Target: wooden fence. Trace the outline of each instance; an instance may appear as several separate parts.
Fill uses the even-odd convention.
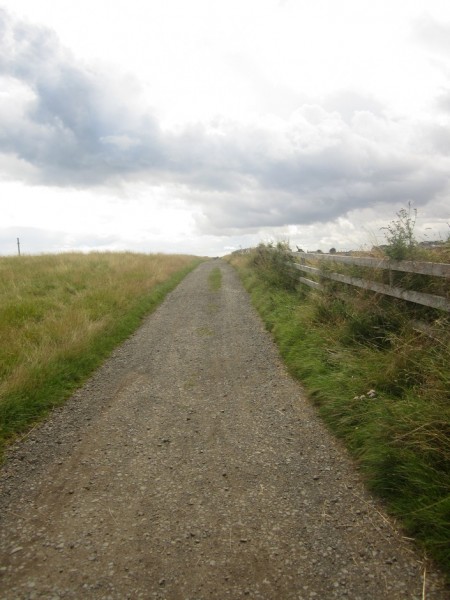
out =
[[[312,288],[322,288],[322,279],[327,279],[401,299],[418,304],[450,312],[450,301],[447,297],[405,289],[395,286],[395,271],[450,279],[450,264],[413,261],[398,261],[368,257],[346,256],[334,254],[328,254],[296,252],[291,252],[296,260],[292,266],[300,271],[316,278],[316,280],[302,276],[298,278],[300,282]],[[324,263],[331,262],[357,266],[388,272],[389,276],[389,284],[386,284],[323,269]]]

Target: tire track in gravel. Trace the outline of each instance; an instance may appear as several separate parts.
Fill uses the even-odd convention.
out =
[[[221,260],[204,262],[177,287],[129,340],[120,347],[75,396],[10,452],[1,474],[0,595],[1,599],[84,598],[103,599],[146,598],[190,600],[235,598],[282,599],[342,598],[361,599],[418,599],[423,597],[423,565],[409,542],[402,537],[365,490],[346,453],[325,429],[304,397],[300,386],[288,376],[269,337],[232,268]],[[449,595],[439,574],[428,569],[426,583],[427,599],[445,599]],[[222,272],[222,288],[216,292],[209,291],[208,274],[219,265]]]

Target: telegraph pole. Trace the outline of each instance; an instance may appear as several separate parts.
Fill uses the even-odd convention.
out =
[[[17,238],[18,255],[19,256],[21,255],[20,246],[20,240],[21,239]]]

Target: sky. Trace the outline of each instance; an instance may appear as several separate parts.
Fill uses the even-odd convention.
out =
[[[169,0],[0,0],[0,255],[17,254],[17,237],[23,253],[33,254],[76,250],[158,252],[219,256],[263,242],[284,241],[307,250],[367,249],[384,241],[384,229],[408,204],[417,212],[416,237],[420,240],[447,239],[450,232],[450,5],[448,0]]]

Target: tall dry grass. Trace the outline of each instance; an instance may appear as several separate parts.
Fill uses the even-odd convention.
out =
[[[50,408],[62,401],[113,348],[139,325],[141,318],[160,302],[166,293],[199,261],[192,256],[155,254],[151,255],[128,253],[93,253],[89,254],[67,253],[68,254],[0,258],[0,448],[5,441],[23,431]]]

